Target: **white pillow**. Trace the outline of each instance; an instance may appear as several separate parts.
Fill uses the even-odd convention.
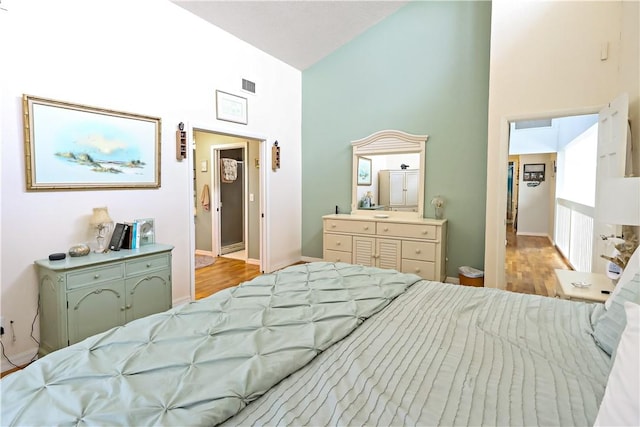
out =
[[[633,279],[633,278],[640,270],[640,245],[634,252],[630,258],[625,268],[620,276],[616,286],[613,292],[605,302],[605,307],[607,310],[609,309],[614,296],[617,295],[621,287],[627,282]]]
[[[640,426],[640,305],[626,301],[624,305],[627,320],[626,325],[617,348],[611,371],[609,375],[605,391],[594,426]]]

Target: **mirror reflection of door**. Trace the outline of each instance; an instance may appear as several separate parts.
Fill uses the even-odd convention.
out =
[[[222,255],[245,250],[244,233],[244,225],[245,221],[244,216],[244,166],[244,148],[231,149],[220,150],[220,165],[221,171],[220,194],[220,225],[221,253]],[[224,179],[225,175],[229,178]]]

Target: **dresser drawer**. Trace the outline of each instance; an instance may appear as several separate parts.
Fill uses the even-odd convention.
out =
[[[382,222],[377,224],[377,235],[401,237],[416,238],[435,240],[437,237],[437,227],[433,225],[407,224],[399,223],[384,223]]]
[[[333,250],[328,250],[328,249],[324,251],[324,261],[331,262],[337,262],[352,263],[352,256],[351,252],[345,252]]]
[[[435,275],[435,263],[433,262],[402,259],[401,267],[401,271],[405,273],[410,273],[415,274],[427,280],[436,280]]]
[[[169,255],[161,255],[159,256],[146,257],[144,258],[125,262],[125,267],[126,275],[129,276],[155,270],[164,269],[169,267]]]
[[[352,250],[352,236],[337,234],[324,233],[324,249],[351,252]]]
[[[113,265],[93,268],[75,272],[72,272],[67,275],[67,289],[69,290],[81,287],[88,286],[107,281],[111,281],[123,278],[123,271],[122,264]]]
[[[436,243],[426,242],[402,241],[402,258],[407,259],[423,261],[435,261],[436,257]]]
[[[376,223],[372,221],[361,221],[341,220],[327,219],[324,223],[324,231],[329,232],[340,232],[349,233],[368,234],[372,234],[372,235],[376,233]]]

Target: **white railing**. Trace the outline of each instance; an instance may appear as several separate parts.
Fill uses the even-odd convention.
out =
[[[568,261],[575,270],[580,271],[590,272],[592,268],[593,238],[593,222],[594,208],[567,200],[558,198],[556,201],[556,212],[554,237],[555,243],[558,249]]]

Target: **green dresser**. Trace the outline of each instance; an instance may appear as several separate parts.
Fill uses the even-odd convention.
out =
[[[93,253],[80,257],[71,257],[58,261],[43,259],[35,261],[39,279],[40,329],[40,355],[45,355],[50,352],[78,342],[87,337],[151,314],[168,310],[172,304],[171,267],[171,245],[154,244],[131,250],[124,249],[102,254]]]

